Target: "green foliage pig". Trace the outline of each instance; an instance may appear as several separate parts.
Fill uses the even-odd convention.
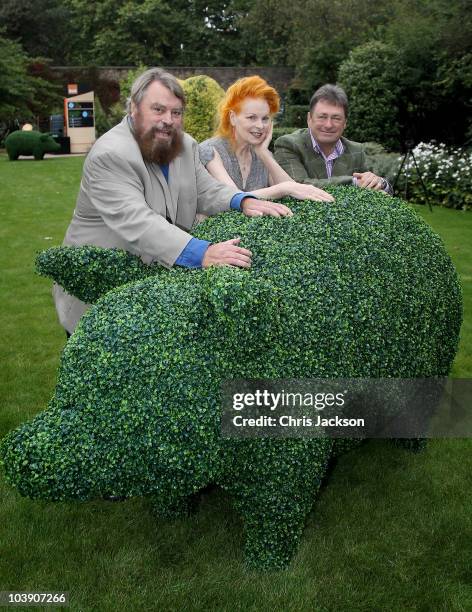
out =
[[[56,143],[50,134],[46,133],[42,133],[35,131],[14,131],[6,139],[5,144],[8,155],[11,161],[17,160],[20,155],[24,155],[29,156],[33,155],[36,160],[42,160],[46,153],[53,153],[60,150],[60,145]]]
[[[288,202],[295,213],[292,218],[250,218],[233,211],[209,219],[196,228],[195,235],[216,243],[238,235],[254,255],[250,271],[224,267],[205,270],[165,269],[157,265],[146,266],[132,254],[90,246],[53,248],[39,255],[38,270],[81,299],[93,304],[64,348],[56,390],[47,409],[13,431],[0,443],[0,459],[7,481],[31,499],[84,501],[109,496],[148,496],[159,516],[176,517],[191,509],[200,490],[213,483],[228,491],[244,523],[246,563],[253,568],[271,570],[286,567],[296,552],[305,524],[330,460],[353,445],[355,441],[327,438],[231,438],[220,435],[221,384],[225,379],[382,378],[433,378],[447,375],[456,353],[462,316],[461,293],[456,272],[438,236],[401,201],[368,189],[332,187],[336,202]]]

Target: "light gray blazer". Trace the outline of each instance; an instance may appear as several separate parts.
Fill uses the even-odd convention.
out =
[[[169,184],[158,165],[144,162],[126,116],[121,123],[102,136],[91,149],[85,161],[81,183],[75,210],[63,243],[70,246],[93,245],[110,248],[120,248],[140,256],[145,263],[157,261],[166,267],[170,268],[192,237],[189,233],[197,213],[212,215],[230,209],[230,201],[238,191],[231,187],[223,185],[210,176],[200,161],[197,142],[185,133],[183,152],[169,164]],[[88,305],[69,295],[60,287],[56,285],[53,292],[59,321],[71,334]]]

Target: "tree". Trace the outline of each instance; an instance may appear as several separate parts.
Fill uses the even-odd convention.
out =
[[[34,88],[27,71],[28,59],[20,44],[10,40],[0,35],[0,116],[3,121],[11,121],[17,118],[29,119],[32,115],[28,102],[33,98]]]
[[[235,65],[247,52],[240,43],[240,33],[237,26],[241,17],[246,11],[249,0],[231,0],[227,3],[214,0],[176,0],[172,2],[165,0],[104,0],[99,3],[91,4],[85,0],[71,0],[73,17],[81,42],[75,56],[77,62],[110,65],[136,65],[140,63],[151,65]]]
[[[180,65],[199,66],[224,66],[247,65],[253,57],[253,44],[247,45],[244,41],[243,36],[246,25],[245,19],[252,4],[251,0],[231,0],[222,2],[217,0],[182,0],[183,9],[188,16],[185,39],[181,40],[181,49],[176,63]]]
[[[302,7],[294,10],[295,23],[293,27],[295,34],[290,59],[298,68],[297,75],[310,93],[322,84],[335,81],[339,66],[352,49],[375,38],[376,31],[381,37],[381,32],[391,13],[391,3],[384,0],[309,0],[302,3]]]
[[[400,107],[400,122],[405,136],[416,143],[434,139],[450,144],[464,144],[465,125],[471,126],[470,113],[472,90],[470,57],[472,53],[472,19],[468,5],[464,0],[431,0],[426,4],[420,0],[410,1],[397,0],[393,17],[385,35],[386,40],[397,48],[402,58],[402,71],[397,75],[401,85],[401,97],[404,102]]]
[[[391,136],[382,137],[381,142],[394,141],[400,131],[402,142],[437,139],[450,144],[462,144],[464,140],[464,126],[468,126],[469,139],[472,134],[470,115],[472,93],[470,73],[470,57],[472,53],[472,14],[465,0],[395,0],[388,3],[384,0],[352,0],[348,2],[337,0],[308,0],[303,12],[297,11],[297,0],[294,0],[295,38],[300,43],[291,50],[292,62],[298,66],[298,81],[305,90],[307,99],[316,87],[325,82],[335,81],[342,63],[347,60],[350,52],[368,43],[378,42],[385,45],[397,54],[398,62],[390,75],[394,80],[393,87],[397,94],[393,109],[397,119],[397,126]],[[367,71],[378,63],[378,58],[364,56],[363,61]],[[390,90],[385,90],[385,98],[391,100]],[[307,19],[307,15],[316,15],[316,19]],[[356,111],[357,104],[352,103],[352,112]],[[347,73],[345,80],[352,81]],[[354,127],[351,116],[350,129]],[[378,74],[372,76],[378,82]],[[383,93],[379,99],[382,105]]]
[[[154,65],[163,61],[167,49],[173,45],[178,36],[178,17],[165,0],[145,0],[141,3],[137,0],[105,0],[99,3],[90,4],[84,0],[71,0],[71,6],[81,43],[76,55],[76,61],[96,65],[136,65],[140,63],[149,63]]]
[[[3,0],[0,4],[0,20],[5,30],[5,34],[8,38],[18,40],[28,55],[46,57],[60,64],[66,64],[75,39],[75,29],[71,17],[68,3],[62,0]],[[64,37],[67,37],[67,45],[64,44]]]
[[[362,141],[372,141],[380,143],[391,149],[398,150],[400,143],[399,117],[398,106],[401,88],[398,75],[402,73],[401,60],[399,53],[392,47],[383,43],[375,41],[366,43],[352,50],[347,59],[340,65],[338,80],[345,89],[350,101],[350,106],[347,133],[353,140]]]
[[[0,33],[0,130],[3,135],[9,130],[18,128],[21,123],[32,120],[39,115],[48,115],[56,104],[61,103],[61,98],[55,85],[39,75],[45,73],[46,65],[44,60],[33,60],[27,56],[19,43],[8,39]]]
[[[287,3],[276,0],[267,0],[263,2],[253,2],[250,9],[246,15],[241,15],[238,24],[246,53],[246,63],[255,63],[261,65],[287,65],[291,54],[291,50],[299,33],[296,31],[294,17],[299,8],[299,0]]]

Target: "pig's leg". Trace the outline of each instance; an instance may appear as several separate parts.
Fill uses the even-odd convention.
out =
[[[332,440],[324,438],[307,440],[293,439],[278,440],[260,439],[241,442],[258,443],[250,448],[234,446],[234,482],[222,485],[232,493],[235,506],[243,516],[245,535],[245,555],[248,566],[261,570],[273,570],[287,567],[297,550],[304,527],[306,518],[312,507],[319,487],[326,470],[332,447]],[[230,469],[225,478],[230,476]]]
[[[35,160],[42,160],[44,156],[44,153],[40,147],[38,146],[33,149],[33,153]]]

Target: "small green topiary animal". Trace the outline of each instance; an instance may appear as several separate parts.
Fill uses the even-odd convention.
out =
[[[27,497],[51,500],[88,500],[108,495],[149,496],[160,516],[175,516],[188,511],[198,490],[213,482],[229,491],[244,521],[247,564],[258,569],[285,568],[297,550],[302,531],[332,454],[348,444],[341,440],[338,449],[332,439],[233,439],[220,437],[220,385],[223,379],[392,377],[415,378],[447,375],[456,351],[461,320],[461,296],[456,273],[440,239],[403,202],[373,191],[354,188],[332,188],[336,203],[289,202],[295,214],[290,218],[248,218],[234,211],[211,218],[196,229],[198,237],[219,242],[238,235],[254,255],[250,271],[228,268],[189,271],[145,266],[133,255],[91,247],[50,249],[38,257],[39,272],[52,277],[80,298],[97,304],[86,314],[64,349],[56,390],[47,410],[9,434],[0,446],[0,455],[8,481]]]
[[[33,131],[23,131],[19,130],[11,133],[5,140],[5,146],[10,160],[17,160],[20,155],[30,156],[33,155],[36,160],[42,160],[45,154],[60,151],[60,145],[56,143],[50,134]]]

